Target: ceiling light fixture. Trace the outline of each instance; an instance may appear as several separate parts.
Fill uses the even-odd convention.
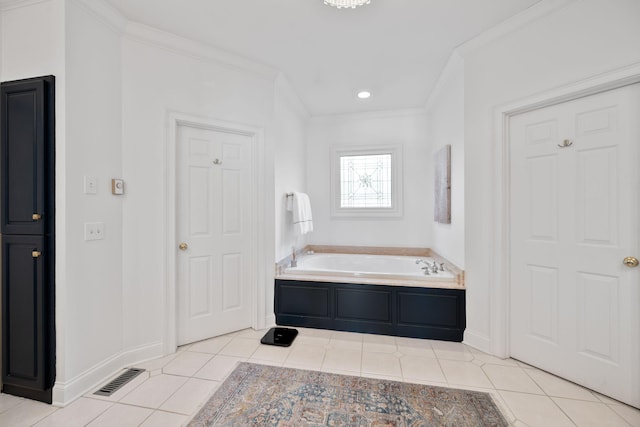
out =
[[[366,99],[370,97],[371,95],[371,93],[367,91],[362,91],[357,94],[358,98],[362,99]]]
[[[335,7],[339,9],[344,8],[350,8],[354,9],[358,6],[363,6],[361,5],[369,4],[371,0],[324,0],[324,4]]]

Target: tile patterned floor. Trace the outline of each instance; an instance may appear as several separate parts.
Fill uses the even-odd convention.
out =
[[[112,396],[100,397],[89,393],[62,409],[0,393],[0,426],[72,427],[77,426],[136,426],[169,427],[185,425],[240,361],[410,382],[470,389],[491,393],[512,426],[640,426],[640,411],[512,359],[501,360],[459,343],[455,343],[298,328],[301,332],[291,348],[283,348],[259,345],[259,341],[265,331],[246,330],[182,347],[174,354],[135,365],[147,370]]]

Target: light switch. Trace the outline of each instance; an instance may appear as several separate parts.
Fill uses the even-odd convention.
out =
[[[97,178],[95,177],[88,176],[84,176],[84,194],[97,194]]]

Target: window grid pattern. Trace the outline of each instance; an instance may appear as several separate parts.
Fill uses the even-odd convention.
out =
[[[364,155],[340,156],[340,208],[392,208],[392,187],[391,170],[392,158],[391,154],[378,154],[374,155]]]

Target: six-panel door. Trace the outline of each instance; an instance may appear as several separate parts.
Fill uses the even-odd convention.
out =
[[[250,211],[251,207],[251,137],[226,131],[185,126],[178,126],[177,191],[177,233],[182,245],[177,248],[178,262],[178,308],[177,312],[178,330],[178,341],[180,345],[250,327],[252,318],[251,311],[250,269],[252,256]]]
[[[511,119],[511,356],[600,392],[636,406],[640,405],[640,363],[637,342],[640,333],[638,309],[640,271],[622,264],[625,257],[638,255],[639,246],[638,209],[638,172],[640,137],[640,85],[633,85],[518,115]]]

